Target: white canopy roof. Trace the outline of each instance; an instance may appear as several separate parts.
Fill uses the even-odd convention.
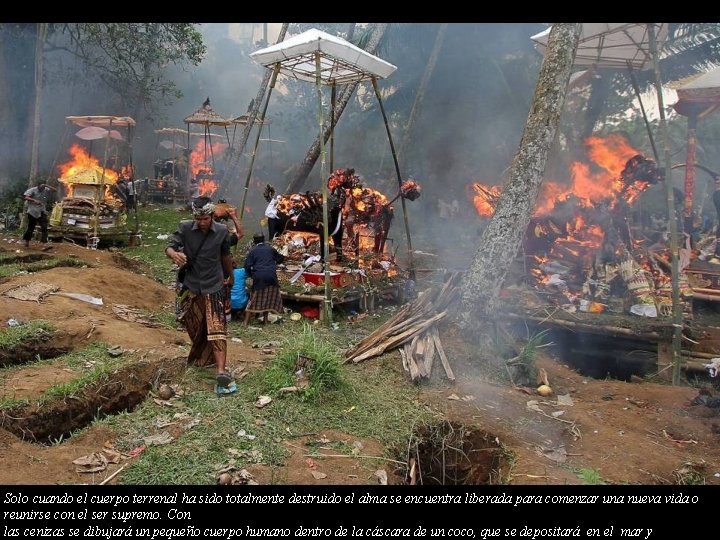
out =
[[[581,35],[574,63],[575,66],[593,66],[615,68],[627,68],[629,63],[635,69],[649,68],[651,59],[647,23],[583,23]],[[551,26],[544,31],[531,37],[539,51],[544,55],[547,45]],[[653,23],[656,29],[656,37],[659,50],[667,37],[667,23]]]
[[[315,54],[320,52],[320,74],[323,84],[344,84],[373,78],[385,78],[392,74],[397,67],[363,50],[343,39],[315,29],[310,29],[303,33],[276,44],[250,54],[251,58],[260,64],[270,68],[279,62],[281,73],[300,80],[314,82],[317,76]]]
[[[114,126],[135,126],[135,121],[130,117],[106,116],[66,116],[65,120],[68,123],[72,123],[76,125],[84,127],[91,126],[101,126],[105,127]]]
[[[720,67],[716,67],[702,74],[689,77],[685,80],[685,83],[677,87],[678,91],[683,90],[720,89]]]

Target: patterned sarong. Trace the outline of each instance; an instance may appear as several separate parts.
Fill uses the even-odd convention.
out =
[[[223,287],[220,291],[210,294],[196,294],[186,290],[181,300],[181,313],[179,319],[185,326],[192,341],[192,346],[188,356],[188,362],[200,366],[206,366],[215,364],[214,352],[224,352],[227,348],[227,341],[225,312],[224,305],[225,291]]]
[[[251,297],[246,307],[246,312],[255,313],[262,313],[268,311],[282,316],[283,311],[282,298],[279,286],[269,286],[256,291],[252,291]]]

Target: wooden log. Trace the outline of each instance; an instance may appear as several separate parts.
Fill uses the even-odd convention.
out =
[[[435,346],[448,379],[453,382],[456,380],[453,372],[451,368],[441,343],[439,335],[437,328],[432,328],[431,330]]]
[[[410,377],[411,381],[415,382],[419,379],[420,375],[417,365],[412,355],[410,346],[407,343],[404,348],[408,366],[408,370]]]
[[[418,332],[412,339],[410,346],[412,360],[416,365],[419,377],[428,377],[429,373],[426,370],[423,355],[424,350],[423,345],[422,333]]]
[[[432,330],[426,332],[424,336],[425,344],[425,353],[424,357],[426,370],[429,378],[432,373],[433,362],[435,354],[435,348],[434,339],[432,335]]]
[[[409,372],[409,364],[407,360],[407,354],[405,350],[405,348],[400,348],[399,350],[402,362],[402,364],[404,371]]]
[[[683,356],[702,359],[714,359],[720,357],[720,353],[708,353],[696,351],[685,350],[681,350],[681,355]]]
[[[350,362],[357,363],[368,358],[383,354],[387,350],[393,348],[411,339],[417,333],[421,332],[432,325],[437,321],[446,316],[448,312],[444,311],[429,319],[408,329],[404,332],[396,336],[385,342],[381,343],[370,349],[356,356],[352,356],[345,359],[345,363]]]
[[[427,304],[429,305],[429,299],[426,292],[423,292],[416,301],[405,306],[401,310],[348,351],[345,354],[346,357],[356,354],[368,348],[378,342],[379,340],[400,328],[403,329],[407,328],[408,321],[417,318],[421,316],[418,310],[422,311],[423,307]]]
[[[517,320],[530,321],[551,326],[556,326],[581,329],[589,333],[602,334],[608,333],[645,339],[651,341],[661,341],[665,339],[669,339],[657,332],[639,332],[629,329],[611,326],[594,324],[594,325],[575,322],[562,319],[557,319],[527,315],[519,315],[512,313],[507,313],[502,316],[504,317]]]

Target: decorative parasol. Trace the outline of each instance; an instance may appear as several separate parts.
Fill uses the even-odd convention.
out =
[[[583,23],[581,34],[574,62],[575,67],[599,67],[623,69],[629,67],[640,70],[650,67],[652,57],[650,52],[648,27],[647,23]],[[547,45],[551,27],[531,37],[537,49],[544,55]],[[656,28],[656,39],[660,45],[667,37],[667,23],[652,23]]]
[[[75,135],[82,140],[97,140],[108,137],[118,140],[123,140],[123,136],[116,130],[110,130],[97,126],[88,126],[79,130]]]

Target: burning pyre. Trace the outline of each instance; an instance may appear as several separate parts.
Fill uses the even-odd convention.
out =
[[[60,174],[59,180],[66,190],[64,198],[55,205],[49,219],[50,226],[66,226],[82,229],[108,228],[122,225],[126,222],[125,203],[118,193],[118,179],[133,181],[133,171],[129,165],[121,168],[119,172],[100,165],[99,161],[79,145],[75,144],[68,150],[73,158],[59,166]]]
[[[363,186],[359,177],[352,168],[334,170],[328,179],[329,245],[333,247],[338,261],[343,260],[360,268],[377,270],[388,276],[396,275],[397,271],[391,256],[385,253],[387,236],[394,212],[393,203],[382,192]],[[322,194],[317,191],[275,196],[277,213],[283,233],[274,240],[275,246],[293,260],[300,260],[303,256],[320,252],[320,234],[322,230]],[[421,187],[415,182],[409,180],[402,185],[400,196],[413,200],[419,198]],[[269,201],[274,197],[275,188],[268,184],[263,195]]]
[[[617,134],[606,138],[591,137],[586,141],[589,157],[595,166],[577,160],[570,165],[571,184],[567,187],[552,181],[543,182],[534,213],[526,234],[524,245],[529,274],[536,288],[547,293],[568,311],[602,312],[608,309],[617,312],[629,311],[640,315],[653,316],[667,312],[666,306],[670,301],[670,274],[665,261],[658,253],[649,251],[642,240],[634,238],[627,219],[631,206],[645,189],[663,179],[664,175],[655,162],[642,156]],[[501,192],[497,186],[487,186],[475,181],[470,187],[470,196],[480,216],[492,216]],[[685,285],[683,293],[691,294]]]

